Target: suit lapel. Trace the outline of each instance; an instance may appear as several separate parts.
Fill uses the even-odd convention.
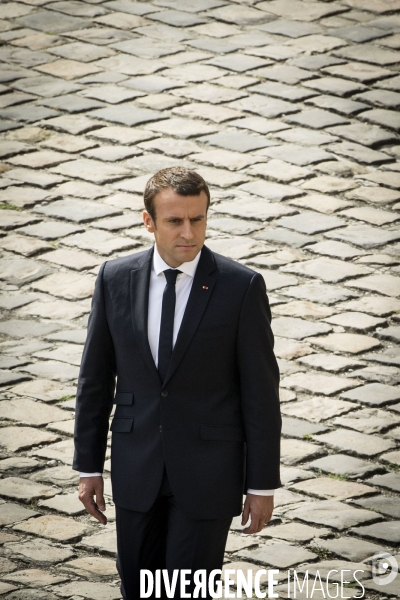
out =
[[[161,382],[159,374],[153,359],[148,339],[148,333],[147,329],[148,319],[148,306],[150,277],[152,265],[153,249],[151,249],[146,255],[141,258],[136,269],[131,271],[130,287],[131,311],[133,329],[138,343],[144,359],[151,373]]]
[[[201,252],[201,256],[198,265],[182,322],[174,348],[165,380],[163,383],[164,387],[168,381],[172,376],[182,359],[201,320],[209,300],[218,276],[212,252],[208,248],[204,246]]]

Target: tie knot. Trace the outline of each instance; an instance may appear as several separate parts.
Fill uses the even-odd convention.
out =
[[[175,285],[176,283],[177,276],[181,273],[181,271],[177,269],[169,269],[164,271],[163,270],[167,283],[167,284],[171,284]]]

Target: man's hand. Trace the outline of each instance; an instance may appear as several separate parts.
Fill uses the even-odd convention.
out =
[[[266,524],[270,521],[274,507],[274,495],[264,496],[247,493],[242,515],[242,525],[246,525],[250,515],[251,519],[251,523],[247,528],[243,530],[243,533],[248,534],[254,534],[260,532]]]
[[[106,507],[103,492],[104,485],[102,476],[94,476],[92,477],[81,477],[79,485],[79,500],[84,504],[86,511],[104,525],[107,523],[107,517],[100,511],[105,511]],[[96,502],[94,499],[95,496]]]

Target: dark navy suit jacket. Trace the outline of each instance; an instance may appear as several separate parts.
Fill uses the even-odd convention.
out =
[[[197,519],[225,518],[241,514],[243,493],[248,489],[270,489],[281,487],[279,468],[281,424],[279,397],[279,370],[273,350],[274,340],[270,325],[271,315],[263,276],[236,262],[214,253],[204,245],[165,381],[161,381],[151,353],[147,333],[147,317],[149,286],[153,249],[106,262],[101,267],[96,283],[81,366],[77,391],[74,469],[85,472],[102,471],[106,454],[109,419],[114,402],[117,407],[112,421],[111,474],[114,503],[123,508],[145,512],[152,506],[159,490],[165,464],[170,485],[178,503],[187,516]]]

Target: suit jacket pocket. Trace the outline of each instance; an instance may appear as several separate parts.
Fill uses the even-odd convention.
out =
[[[114,417],[114,418],[111,423],[110,430],[112,432],[127,433],[131,431],[132,430],[133,422],[133,418],[126,418]]]
[[[238,442],[245,442],[245,437],[244,432],[241,426],[222,426],[204,425],[200,425],[200,438],[207,440],[218,440]]]
[[[118,405],[132,405],[133,403],[133,393],[129,392],[116,392],[114,400],[114,403]]]

